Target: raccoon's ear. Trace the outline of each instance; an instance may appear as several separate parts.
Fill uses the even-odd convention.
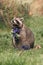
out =
[[[15,23],[14,22],[13,18],[11,21],[11,24]]]
[[[23,22],[24,20],[23,16],[22,18],[19,19]]]

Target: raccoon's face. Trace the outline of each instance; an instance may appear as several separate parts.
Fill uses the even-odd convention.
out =
[[[11,22],[13,26],[17,26],[21,28],[23,25],[21,18],[14,18]]]

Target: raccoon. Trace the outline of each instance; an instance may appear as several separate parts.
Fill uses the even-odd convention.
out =
[[[34,48],[34,41],[35,41],[33,32],[28,28],[26,26],[23,22],[23,19],[21,18],[15,18],[11,21],[12,25],[13,33],[13,37],[12,42],[14,47],[20,49],[28,50],[29,49]]]

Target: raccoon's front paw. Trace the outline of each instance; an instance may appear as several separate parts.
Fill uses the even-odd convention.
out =
[[[11,33],[13,33],[13,29],[12,28]]]
[[[17,36],[15,37],[20,38],[20,35],[18,34],[15,35]]]

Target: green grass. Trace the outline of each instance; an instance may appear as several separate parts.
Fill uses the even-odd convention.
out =
[[[25,23],[27,26],[28,27],[33,31],[35,38],[35,45],[39,44],[39,46],[40,44],[42,48],[40,49],[33,49],[25,51],[22,51],[22,54],[20,50],[14,48],[12,44],[12,36],[11,32],[6,31],[2,30],[4,31],[0,31],[0,65],[43,65],[43,17],[33,17],[29,19],[27,19],[26,18]],[[21,53],[21,54],[20,55],[20,53]]]

